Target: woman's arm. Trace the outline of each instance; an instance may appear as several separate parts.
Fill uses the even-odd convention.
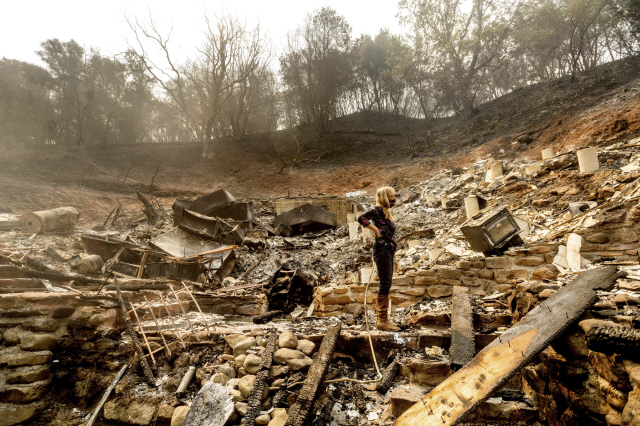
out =
[[[369,229],[372,231],[373,231],[377,238],[381,238],[381,235],[379,230],[371,221],[365,228]]]

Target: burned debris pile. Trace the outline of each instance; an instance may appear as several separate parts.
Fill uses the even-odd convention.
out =
[[[451,424],[455,422],[572,425],[581,424],[632,425],[640,421],[640,339],[640,138],[586,151],[556,153],[545,150],[540,161],[481,159],[466,167],[442,171],[427,181],[397,191],[398,206],[391,210],[397,225],[399,265],[390,294],[390,316],[402,327],[399,333],[382,332],[375,329],[375,302],[379,284],[371,257],[372,235],[355,220],[376,203],[370,193],[354,192],[338,198],[322,194],[278,199],[237,199],[223,188],[195,199],[162,200],[136,191],[136,207],[118,202],[106,218],[83,218],[73,206],[0,217],[0,424],[169,425],[384,425]]]

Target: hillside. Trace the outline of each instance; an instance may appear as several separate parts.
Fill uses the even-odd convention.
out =
[[[199,144],[157,144],[114,146],[67,151],[50,146],[4,152],[0,160],[0,212],[20,212],[74,204],[90,220],[97,220],[108,213],[118,198],[125,202],[133,200],[130,187],[140,185],[146,191],[159,164],[153,193],[169,203],[178,195],[198,194],[222,187],[241,197],[276,197],[323,192],[338,195],[357,190],[371,191],[383,184],[402,186],[421,181],[442,168],[467,165],[476,158],[538,158],[543,147],[552,146],[558,153],[588,145],[604,146],[612,142],[627,139],[640,131],[640,58],[636,57],[597,68],[571,82],[569,77],[520,89],[479,107],[471,117],[454,117],[431,120],[408,119],[374,113],[358,113],[335,120],[333,135],[322,143],[301,132],[281,131],[277,136],[276,145],[283,159],[290,160],[296,150],[294,136],[309,147],[323,151],[322,161],[309,163],[298,161],[295,168],[284,167],[269,149],[264,135],[254,135],[219,146],[215,159],[202,159]],[[412,155],[407,140],[426,140]]]

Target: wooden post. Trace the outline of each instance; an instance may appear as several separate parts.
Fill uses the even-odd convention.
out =
[[[341,324],[339,323],[328,328],[319,350],[309,370],[307,377],[295,403],[291,407],[289,411],[289,416],[285,426],[305,426],[307,423],[307,418],[315,400],[320,386],[323,382],[332,359],[335,348],[341,329]]]
[[[148,251],[144,251],[142,259],[140,265],[137,275],[137,278],[142,278],[142,277],[149,252]]]
[[[469,289],[461,286],[453,286],[453,293],[451,322],[451,345],[449,350],[451,357],[451,366],[455,371],[465,365],[475,357],[475,349],[473,319]]]
[[[398,372],[399,368],[399,364],[397,360],[398,359],[394,359],[390,365],[383,371],[380,381],[376,386],[376,391],[383,394],[387,392],[387,391],[391,386]]]

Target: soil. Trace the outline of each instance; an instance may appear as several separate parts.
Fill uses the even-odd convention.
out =
[[[268,147],[266,135],[255,135],[218,144],[214,159],[202,158],[200,144],[147,144],[69,149],[51,146],[5,150],[0,158],[0,212],[16,213],[72,205],[80,211],[85,219],[84,226],[101,223],[119,200],[124,204],[137,205],[133,188],[152,193],[169,206],[177,196],[185,197],[203,194],[223,187],[238,197],[251,198],[283,197],[319,193],[339,195],[354,191],[373,191],[381,185],[405,186],[423,181],[444,168],[467,166],[478,158],[539,158],[542,147],[553,147],[556,153],[576,150],[585,146],[604,146],[617,141],[631,139],[640,130],[640,57],[633,57],[597,68],[575,79],[565,78],[520,89],[479,107],[471,115],[429,120],[398,117],[373,113],[358,113],[339,118],[334,122],[332,135],[321,139],[303,129],[278,132],[275,143],[278,157]],[[285,168],[278,156],[295,166]],[[298,151],[296,139],[307,148]],[[151,180],[159,165],[158,173],[151,188]],[[411,152],[409,141],[418,147]]]

